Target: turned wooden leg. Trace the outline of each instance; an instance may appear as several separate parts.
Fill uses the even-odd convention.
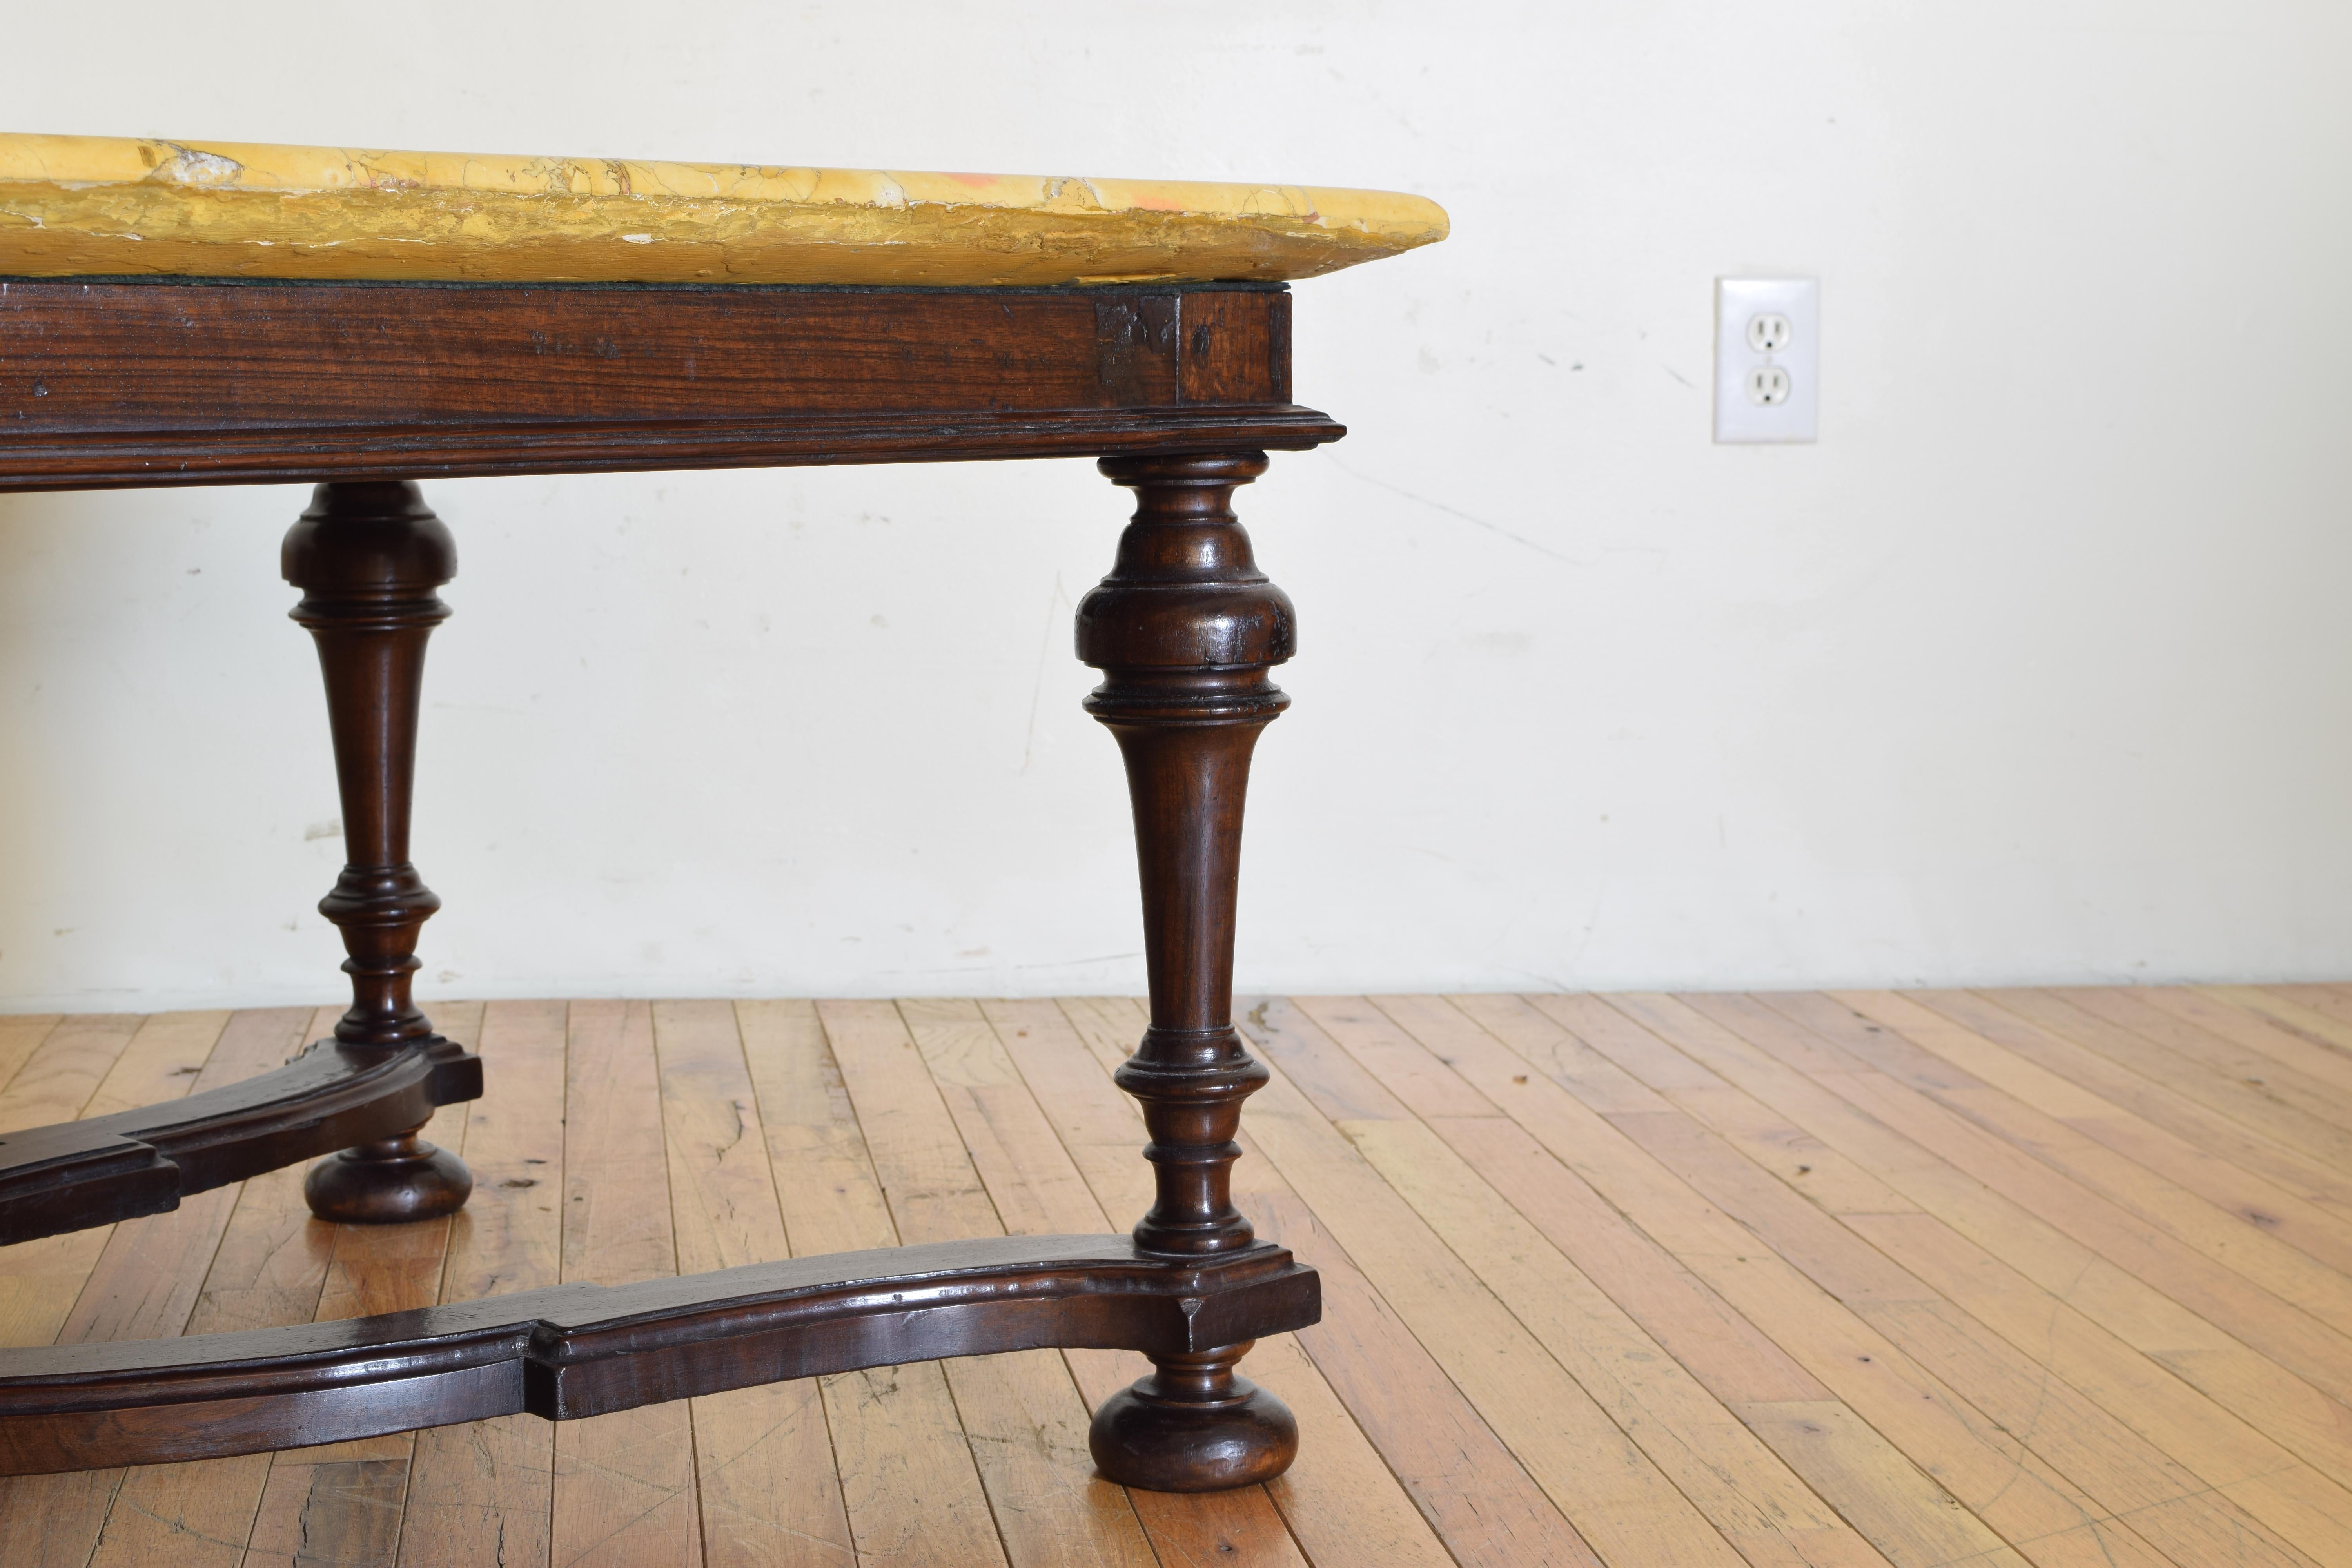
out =
[[[1239,843],[1249,762],[1259,731],[1288,704],[1268,672],[1294,651],[1293,606],[1255,565],[1248,539],[1230,508],[1232,490],[1265,471],[1264,454],[1247,454],[1103,458],[1100,470],[1139,498],[1111,574],[1077,607],[1078,654],[1106,676],[1085,705],[1118,739],[1126,763],[1136,825],[1150,998],[1150,1026],[1117,1080],[1142,1103],[1156,1184],[1155,1204],[1133,1231],[1139,1247],[1159,1254],[1206,1258],[1252,1247],[1253,1228],[1230,1200],[1230,1175],[1242,1101],[1268,1078],[1230,1023]],[[1247,1342],[1155,1361],[1156,1371],[1107,1403],[1094,1418],[1089,1444],[1104,1475],[1123,1484],[1158,1490],[1207,1490],[1265,1480],[1287,1468],[1297,1449],[1296,1420],[1275,1396],[1234,1374]]]
[[[437,1039],[411,994],[418,933],[439,903],[409,860],[409,833],[422,671],[429,632],[450,613],[434,591],[455,576],[455,542],[412,482],[352,481],[322,483],[282,544],[282,573],[304,595],[291,616],[314,635],[324,677],[342,808],[347,865],[319,908],[342,931],[354,1002],[334,1029],[339,1047],[363,1051],[422,1050]],[[331,1156],[310,1172],[304,1193],[314,1215],[333,1221],[386,1224],[453,1213],[471,1194],[471,1176],[458,1157],[417,1139],[415,1129]]]

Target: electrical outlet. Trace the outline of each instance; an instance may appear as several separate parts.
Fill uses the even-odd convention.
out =
[[[1819,355],[1819,281],[1810,279],[1717,279],[1715,440],[1720,444],[1812,442],[1817,438]]]

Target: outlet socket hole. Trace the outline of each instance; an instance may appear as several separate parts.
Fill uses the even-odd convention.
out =
[[[1781,366],[1768,364],[1751,368],[1745,380],[1745,392],[1749,402],[1759,406],[1776,406],[1787,403],[1791,394],[1791,383],[1788,372]]]

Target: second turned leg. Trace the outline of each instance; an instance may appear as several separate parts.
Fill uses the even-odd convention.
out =
[[[1138,510],[1121,539],[1115,570],[1078,606],[1078,655],[1106,676],[1086,706],[1118,739],[1127,768],[1138,840],[1151,1024],[1117,1080],[1143,1105],[1156,1200],[1133,1234],[1146,1252],[1207,1260],[1253,1247],[1253,1228],[1231,1202],[1229,1179],[1243,1100],[1267,1079],[1230,1022],[1239,840],[1250,758],[1259,733],[1288,703],[1268,673],[1293,652],[1293,614],[1289,600],[1255,568],[1247,537],[1229,507],[1233,490],[1265,470],[1263,454],[1103,458],[1104,474],[1138,493]],[[1266,1480],[1286,1469],[1297,1450],[1297,1423],[1280,1401],[1234,1373],[1248,1342],[1155,1360],[1156,1372],[1108,1401],[1093,1419],[1089,1447],[1104,1475],[1119,1483],[1156,1490],[1208,1490]]]
[[[443,1045],[411,995],[418,932],[440,903],[409,860],[409,828],[423,665],[429,632],[450,613],[435,591],[455,575],[455,542],[414,484],[396,480],[322,483],[283,543],[283,574],[304,595],[292,616],[314,635],[324,677],[343,816],[347,864],[320,909],[342,931],[354,1000],[333,1033],[338,1047],[364,1053],[425,1049]],[[342,1152],[311,1169],[305,1197],[319,1218],[342,1222],[385,1223],[431,1217],[456,1211],[471,1194],[472,1177],[458,1157],[416,1138],[421,1126]]]

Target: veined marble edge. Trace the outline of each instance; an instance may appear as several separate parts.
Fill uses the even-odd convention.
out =
[[[0,184],[46,184],[70,190],[125,186],[294,195],[375,195],[465,191],[486,195],[602,196],[898,210],[929,204],[1011,210],[1053,208],[1067,215],[1293,218],[1320,225],[1323,198],[1335,198],[1341,223],[1393,222],[1444,230],[1445,215],[1427,198],[1384,190],[1242,181],[1188,181],[1072,175],[1001,174],[391,150],[0,132]]]
[[[1436,242],[1449,230],[1444,210],[1422,197],[1389,192],[1242,184],[911,173],[390,152],[0,134],[0,272],[28,277],[161,276],[327,280],[851,286],[1097,287],[1286,280],[1312,276]]]

